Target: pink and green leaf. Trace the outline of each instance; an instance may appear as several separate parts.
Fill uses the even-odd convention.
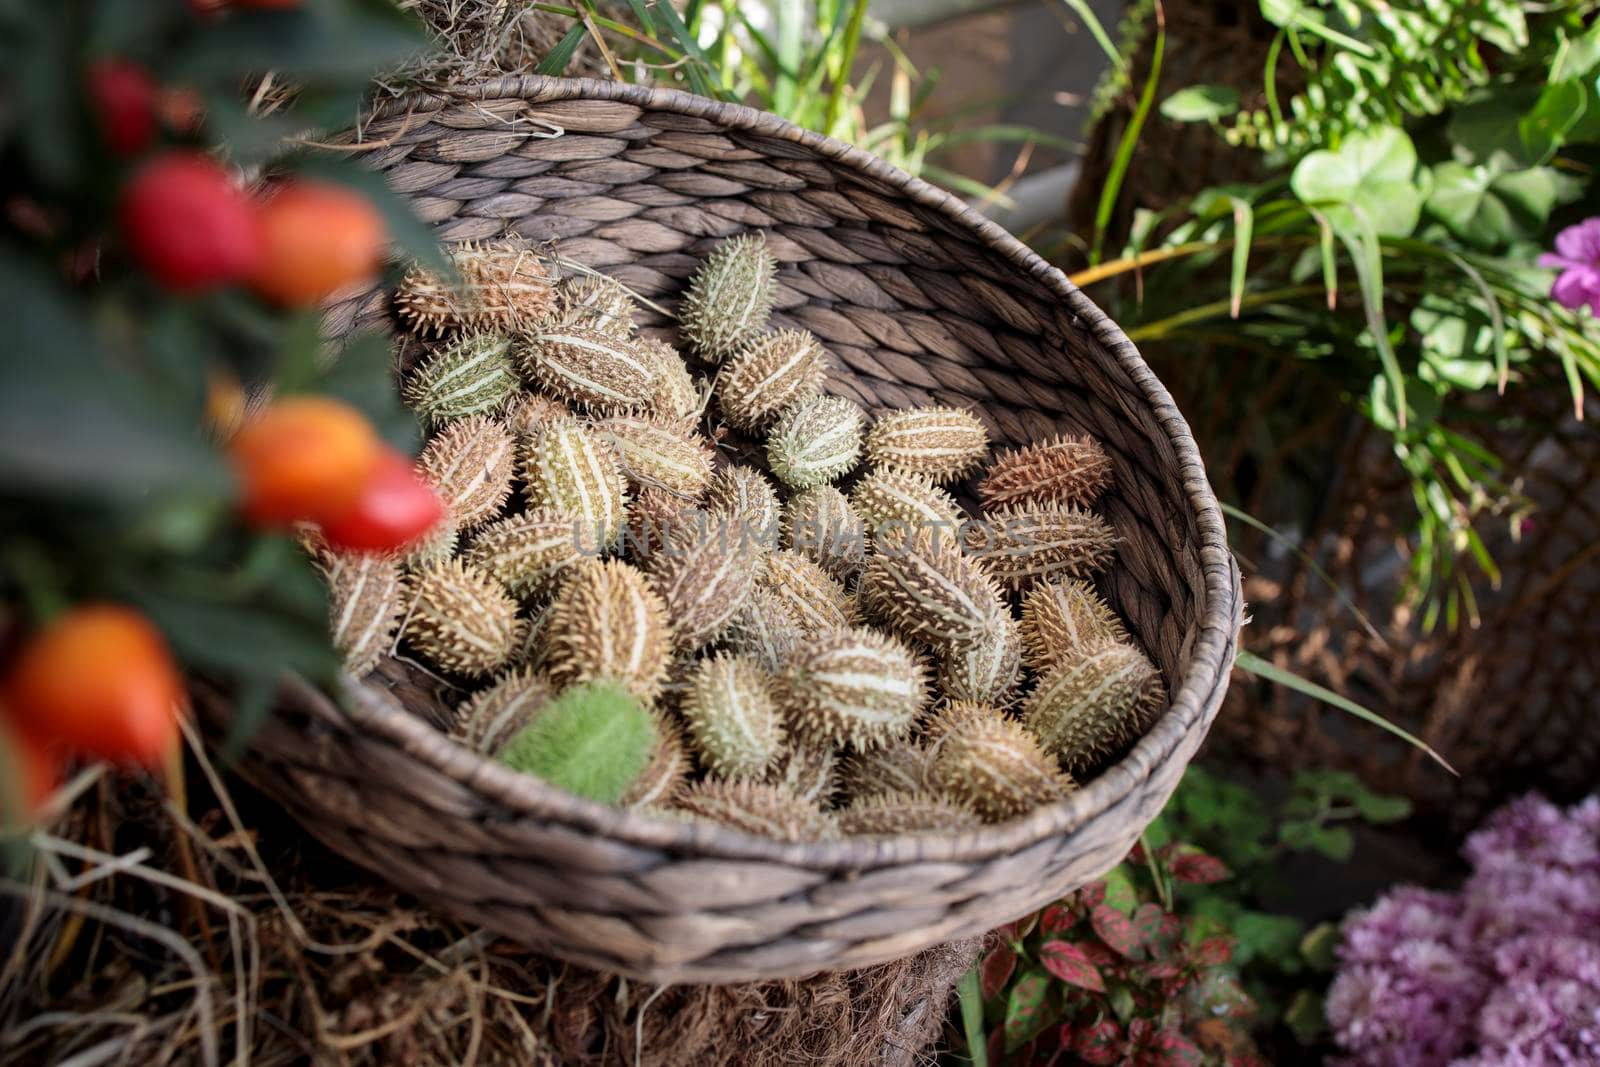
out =
[[[1040,962],[1051,975],[1070,986],[1096,993],[1103,993],[1106,989],[1102,975],[1080,946],[1068,942],[1056,940],[1045,942],[1039,951]]]

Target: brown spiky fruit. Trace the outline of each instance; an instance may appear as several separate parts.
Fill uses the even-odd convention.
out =
[[[693,502],[661,488],[644,488],[630,504],[626,536],[620,550],[641,564],[659,551],[672,539],[688,536],[707,520],[706,513],[698,508]]]
[[[1070,658],[1086,647],[1106,640],[1127,641],[1128,635],[1121,621],[1087,581],[1067,578],[1036,586],[1025,598],[1022,609],[1021,635],[1024,643],[1026,665],[1037,673],[1044,673],[1065,658]]]
[[[727,359],[765,329],[776,292],[775,280],[777,265],[762,234],[741,235],[721,242],[706,258],[692,279],[679,311],[679,331],[703,360],[714,363]]]
[[[575,528],[573,517],[549,508],[542,508],[499,519],[482,528],[461,556],[465,562],[501,582],[513,596],[523,599],[542,595],[554,589],[566,571],[584,558],[581,542],[581,531]]]
[[[399,319],[417,334],[437,336],[473,329],[496,330],[513,335],[546,317],[554,306],[554,280],[531,247],[514,240],[460,245],[448,251],[459,281],[452,285],[422,268],[411,270],[401,284],[394,300]]]
[[[518,620],[519,634],[518,646],[513,652],[508,665],[542,671],[546,667],[549,653],[549,623],[553,607],[553,600],[540,600],[534,602]]]
[[[741,465],[729,465],[718,470],[713,478],[706,497],[706,508],[708,512],[734,519],[754,538],[769,546],[775,544],[781,524],[781,507],[777,492],[768,479],[756,469]]]
[[[738,525],[725,519],[708,524],[703,532],[689,532],[649,558],[647,568],[654,588],[665,602],[672,624],[677,649],[692,650],[712,641],[724,631],[750,594],[762,556],[759,547],[744,539]]]
[[[401,393],[405,403],[427,423],[435,427],[470,415],[495,415],[521,390],[521,384],[510,356],[511,338],[499,333],[468,334],[428,356],[407,377]]]
[[[792,495],[784,507],[783,523],[784,547],[814,561],[836,579],[848,583],[858,576],[865,561],[867,540],[865,523],[856,513],[845,495],[832,485],[824,484]]]
[[[844,587],[817,564],[793,551],[781,550],[768,555],[758,585],[775,596],[783,606],[799,623],[803,634],[807,635],[834,630],[859,621],[855,600]]]
[[[980,463],[988,452],[988,435],[982,423],[968,411],[948,406],[931,406],[886,412],[878,417],[867,434],[864,445],[868,461],[877,468],[891,468],[924,476],[937,483],[943,484],[963,477]]]
[[[908,737],[921,712],[928,693],[925,672],[909,648],[893,638],[862,626],[817,635],[801,646],[780,678],[777,692],[791,727],[800,738],[816,743],[849,743],[862,752]]]
[[[403,548],[399,557],[402,568],[413,571],[432,563],[452,558],[456,553],[461,540],[460,526],[447,507],[445,513],[434,527],[426,534]]]
[[[626,477],[635,487],[663,489],[689,501],[698,500],[705,491],[712,477],[713,453],[702,437],[685,423],[638,415],[615,415],[593,423],[594,432],[613,446]]]
[[[515,468],[516,443],[511,433],[498,421],[482,416],[469,416],[452,422],[433,437],[423,449],[418,462],[424,477],[435,489],[459,530],[471,530],[496,518],[510,496]]]
[[[654,369],[656,385],[647,410],[663,418],[697,420],[703,408],[701,389],[694,379],[681,355],[669,344],[656,338],[641,338],[636,343],[636,348],[642,358]]]
[[[779,786],[740,780],[736,781],[709,779],[692,785],[678,800],[675,807],[694,816],[761,837],[788,842],[825,840],[837,835],[832,819]]]
[[[954,531],[920,529],[912,533],[893,528],[881,535],[861,577],[859,593],[866,612],[903,638],[942,649],[979,640],[1006,610],[999,587],[976,562],[964,554]]]
[[[976,811],[985,822],[1000,822],[1026,814],[1034,808],[1064,799],[1076,786],[1020,724],[1006,718],[974,720],[946,733],[932,748],[934,755],[932,778],[939,794]]]
[[[585,559],[570,570],[553,602],[548,627],[549,650],[546,661],[551,678],[561,688],[601,678],[616,680],[647,704],[655,699],[664,680],[670,658],[670,633],[665,606],[640,571],[623,561]]]
[[[611,546],[625,528],[627,516],[626,486],[618,459],[610,445],[573,419],[565,418],[547,423],[523,450],[521,471],[529,507],[551,509],[569,515],[577,524],[585,551]]]
[[[368,674],[392,646],[406,602],[406,587],[399,563],[391,556],[373,553],[321,552],[317,557],[329,589],[330,636],[334,647],[343,657],[345,670],[358,677]]]
[[[1110,527],[1097,515],[1077,508],[1049,506],[999,509],[986,516],[984,521],[967,526],[966,539],[968,551],[982,562],[988,572],[1011,590],[1027,590],[1038,582],[1069,578],[1085,578],[1105,568],[1113,555],[1116,539]]]
[[[530,335],[520,351],[523,374],[546,393],[582,409],[603,412],[618,412],[646,408],[656,391],[656,370],[634,340],[583,327],[547,326]]]
[[[869,473],[856,484],[849,497],[850,504],[870,532],[899,528],[916,529],[926,527],[956,533],[965,517],[954,498],[923,476],[892,470],[877,470]]]
[[[1004,713],[994,705],[976,701],[960,700],[947,700],[932,713],[924,719],[918,731],[924,748],[931,749],[948,733],[963,728],[973,722],[1004,718]]]
[[[1019,625],[1007,606],[986,625],[979,637],[949,647],[940,653],[937,676],[940,689],[952,700],[974,701],[1009,707],[1016,702],[1022,683],[1022,641]]]
[[[493,755],[517,732],[529,723],[557,692],[546,675],[523,665],[508,671],[499,677],[487,688],[476,693],[456,708],[451,725],[451,735],[468,748],[485,755]]]
[[[840,780],[845,796],[853,801],[884,792],[921,792],[929,787],[932,758],[924,747],[910,740],[903,740],[869,752],[851,754],[841,762]]]
[[[455,559],[429,565],[416,574],[414,598],[404,632],[406,640],[431,663],[445,670],[471,676],[488,674],[506,665],[517,648],[521,635],[517,617],[517,605],[499,583]]]
[[[800,401],[783,411],[774,423],[767,439],[767,464],[778,479],[793,489],[805,489],[834,481],[853,470],[860,458],[864,414],[859,406],[847,398],[832,396],[815,396]]]
[[[527,442],[551,421],[569,417],[572,413],[565,405],[549,397],[537,393],[519,392],[507,405],[499,418],[520,442]]]
[[[812,808],[824,809],[830,806],[837,787],[837,773],[838,755],[831,745],[808,743],[792,738],[784,753],[766,779],[769,784],[778,786],[793,794]]]
[[[1110,459],[1097,441],[1085,436],[1063,434],[1053,439],[999,455],[977,487],[985,511],[1012,506],[1052,505],[1086,507],[1092,505],[1112,482]]]
[[[1142,651],[1124,642],[1107,640],[1095,643],[1058,663],[1041,680],[1022,708],[1023,722],[1047,752],[1054,753],[1068,769],[1077,772],[1090,769],[1143,733],[1166,704],[1166,692],[1158,671]]]
[[[768,673],[751,657],[716,653],[698,662],[680,709],[701,762],[715,777],[763,779],[784,750],[786,730],[770,689]]]
[[[975,830],[982,826],[982,820],[971,808],[954,800],[927,792],[881,792],[857,800],[836,815],[836,821],[842,834],[854,836],[895,836],[911,833],[954,833]]]
[[[620,801],[623,806],[635,809],[671,806],[687,786],[690,762],[681,728],[668,716],[656,715],[657,741],[649,762],[643,772],[628,788]]]
[[[625,286],[607,275],[580,275],[564,280],[557,286],[555,323],[563,328],[577,326],[620,337],[628,337],[633,331],[632,317],[637,306]]]
[[[758,585],[732,619],[721,639],[730,650],[752,656],[768,671],[779,671],[806,637],[807,629],[787,600],[771,589]]]
[[[779,330],[758,336],[727,361],[717,377],[715,390],[722,413],[730,425],[742,431],[756,431],[771,423],[781,412],[801,401],[819,395],[829,364],[827,353],[813,335],[804,330]]]

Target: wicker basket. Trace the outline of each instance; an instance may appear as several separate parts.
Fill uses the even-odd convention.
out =
[[[828,387],[871,408],[934,401],[974,406],[1001,444],[1016,445],[1065,428],[1096,434],[1113,458],[1116,484],[1101,510],[1120,536],[1120,561],[1102,589],[1162,669],[1173,703],[1131,752],[1067,800],[1005,825],[954,835],[788,845],[713,826],[659,820],[581,800],[472,754],[429,723],[440,704],[424,678],[391,660],[363,684],[345,711],[305,684],[289,681],[276,716],[258,734],[243,770],[333,848],[431,903],[558,957],[654,981],[736,982],[866,966],[999,926],[1081,885],[1117,863],[1172,791],[1220,706],[1235,652],[1242,602],[1220,515],[1186,424],[1125,336],[1055,270],[955,199],[859,151],[758,112],[672,91],[527,76],[384,103],[358,131],[370,159],[449,242],[518,232],[669,302],[709,246],[729,233],[763,229],[782,265],[775,323],[813,330],[841,362]],[[330,333],[388,328],[388,293],[374,289],[331,308]],[[213,722],[226,722],[226,702],[204,699]]]

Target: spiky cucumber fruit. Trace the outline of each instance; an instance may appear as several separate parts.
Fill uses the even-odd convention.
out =
[[[772,695],[767,672],[751,657],[715,653],[699,662],[680,710],[701,763],[713,776],[761,780],[783,752],[786,730]]]
[[[615,415],[595,422],[592,429],[611,444],[617,454],[625,476],[635,487],[664,489],[687,500],[697,500],[706,490],[712,477],[713,453],[703,438],[684,422],[637,415]]]
[[[837,753],[831,745],[817,744],[791,739],[779,761],[768,774],[767,783],[784,789],[814,809],[825,809],[830,806],[837,787]]]
[[[460,282],[451,284],[425,270],[413,268],[400,285],[395,300],[398,317],[417,334],[437,336],[476,329],[493,330],[514,334],[547,317],[554,305],[554,280],[531,247],[516,241],[499,241],[459,245],[448,253]]]
[[[391,556],[373,553],[322,552],[317,556],[329,589],[330,634],[334,647],[343,657],[345,670],[358,677],[369,673],[392,646],[406,601],[405,581],[398,561]]]
[[[410,644],[431,663],[445,670],[471,676],[488,674],[505,665],[516,650],[520,636],[516,604],[498,582],[454,559],[428,565],[416,574],[413,603],[403,633]]]
[[[773,425],[767,441],[768,464],[775,476],[792,488],[805,489],[834,481],[851,471],[859,461],[864,414],[858,405],[844,397],[816,396],[801,401],[783,411]]]
[[[624,792],[620,802],[624,807],[637,808],[671,805],[687,786],[690,762],[681,728],[670,717],[655,715],[658,738],[645,769]]]
[[[852,753],[841,762],[840,780],[845,796],[853,801],[884,792],[924,792],[929,786],[932,758],[921,745],[911,740],[902,740],[872,751]]]
[[[550,646],[549,623],[553,607],[553,600],[536,600],[518,620],[519,636],[518,646],[513,652],[508,666],[523,667],[534,670],[544,670],[547,664]]]
[[[886,412],[878,417],[866,435],[865,450],[868,461],[876,467],[890,468],[922,475],[937,483],[946,483],[963,477],[980,463],[988,452],[988,434],[982,423],[968,411],[948,406],[931,406]]]
[[[628,689],[612,681],[593,681],[567,689],[511,738],[498,755],[499,761],[515,770],[529,774],[576,795],[602,803],[617,805],[647,768],[660,736],[655,718]]]
[[[718,363],[735,353],[765,329],[776,293],[777,263],[761,234],[734,236],[720,243],[705,259],[691,281],[679,311],[679,331],[703,361]]]
[[[952,700],[975,701],[1008,708],[1015,703],[1022,685],[1022,640],[1018,623],[1007,607],[996,616],[978,637],[946,648],[940,653],[937,676],[940,689]]]
[[[547,326],[531,334],[520,351],[523,374],[545,392],[574,406],[601,412],[616,412],[647,408],[657,388],[655,368],[634,340],[583,327]]]
[[[402,390],[402,398],[428,425],[437,426],[471,415],[493,415],[502,409],[522,388],[510,355],[512,340],[503,334],[480,333],[463,336],[423,360],[409,375]]]
[[[932,781],[940,795],[975,810],[985,822],[999,822],[1025,814],[1034,808],[1061,800],[1075,788],[1075,784],[1040,747],[1032,735],[1015,721],[999,717],[973,720],[945,734],[930,748],[933,753]]]
[[[581,536],[571,516],[548,508],[541,508],[499,519],[483,527],[462,555],[465,562],[501,582],[517,598],[524,599],[547,593],[556,586],[565,572],[585,557],[580,545]]]
[[[768,479],[756,469],[741,465],[728,465],[717,471],[707,492],[705,505],[708,512],[735,520],[748,535],[770,548],[776,544],[781,525],[781,506],[777,492]]]
[[[1110,484],[1112,479],[1110,460],[1098,442],[1086,436],[1064,434],[1050,440],[1000,454],[977,487],[985,511],[1012,506],[1054,505],[1084,507],[1092,505]]]
[[[611,446],[571,417],[547,423],[525,447],[521,461],[525,495],[531,508],[548,508],[569,515],[581,533],[580,545],[587,551],[608,547],[616,541],[626,525],[627,500],[626,487],[620,464]]]
[[[831,818],[802,801],[792,793],[778,786],[741,780],[708,779],[691,786],[677,801],[676,808],[697,817],[758,836],[785,842],[798,842],[823,840],[836,836],[836,829]]]
[[[551,678],[561,687],[601,678],[613,678],[647,703],[655,698],[664,680],[670,656],[670,633],[664,604],[636,568],[622,561],[585,559],[570,570],[553,602],[548,627],[549,650],[546,661]]]
[[[507,405],[499,418],[520,442],[528,441],[550,422],[571,416],[570,410],[561,402],[537,393],[519,392]]]
[[[767,671],[778,672],[807,636],[807,630],[800,617],[785,598],[769,588],[758,585],[733,617],[720,640],[732,651],[753,656]]]
[[[653,368],[656,385],[648,406],[650,412],[664,418],[697,420],[703,409],[703,399],[700,388],[682,357],[670,344],[655,338],[641,338],[636,343],[638,354]]]
[[[963,700],[947,700],[921,722],[919,733],[923,746],[930,750],[946,735],[971,723],[1005,718],[1004,714],[997,706],[983,702]],[[929,752],[930,766],[932,756]]]
[[[954,498],[923,476],[892,470],[876,470],[869,473],[856,484],[849,497],[850,505],[872,533],[897,528],[912,529],[929,528],[946,531],[952,535],[959,530],[965,515]]]
[[[629,337],[633,330],[632,317],[637,305],[628,291],[621,283],[606,275],[581,275],[563,280],[557,287],[556,324],[562,327],[581,327],[619,337]]]
[[[747,432],[761,429],[789,407],[819,394],[829,365],[827,353],[813,335],[804,330],[779,330],[757,336],[725,363],[717,378],[715,390],[722,413],[730,425]]]
[[[706,513],[689,500],[663,489],[651,487],[642,490],[630,504],[626,535],[620,550],[638,562],[646,561],[674,539],[682,538],[708,521]]]
[[[459,530],[471,530],[496,518],[510,496],[515,468],[516,441],[499,421],[484,416],[474,415],[452,421],[431,439],[423,449],[418,461],[424,478],[433,486]]]
[[[864,752],[907,737],[919,717],[927,696],[926,673],[909,648],[894,639],[869,628],[854,627],[817,635],[801,646],[780,679],[776,690],[791,727],[800,738],[823,744],[847,742]]]
[[[744,538],[736,523],[724,519],[710,523],[703,532],[690,532],[650,557],[646,566],[653,586],[665,603],[672,623],[676,647],[682,650],[695,649],[717,638],[725,630],[751,593],[762,555],[758,547]]]
[[[948,833],[969,831],[980,828],[983,822],[971,808],[954,800],[929,793],[881,792],[855,801],[837,815],[836,820],[841,833],[853,836],[894,836],[911,833]]]
[[[817,564],[793,551],[781,550],[767,555],[765,567],[758,579],[758,586],[772,594],[799,623],[803,634],[808,635],[834,630],[859,622],[859,616],[855,600],[844,587]]]
[[[1078,579],[1067,578],[1036,586],[1026,597],[1022,609],[1021,635],[1024,643],[1026,665],[1037,673],[1044,673],[1063,659],[1072,657],[1088,646],[1104,641],[1128,641],[1128,636],[1120,620],[1089,583]]]
[[[968,526],[966,540],[969,553],[980,559],[989,573],[1012,590],[1028,590],[1037,582],[1068,578],[1085,578],[1105,568],[1114,552],[1116,537],[1101,517],[1080,509],[1053,505],[1027,508],[1003,507],[986,516],[985,521]]]
[[[482,754],[495,754],[554,699],[556,692],[548,677],[535,669],[524,666],[511,669],[497,678],[489,687],[476,693],[456,708],[451,725],[451,735],[464,745]]]
[[[1039,683],[1022,708],[1023,722],[1047,752],[1054,753],[1069,770],[1076,772],[1090,769],[1143,733],[1166,703],[1166,693],[1158,671],[1141,650],[1121,641],[1102,640],[1059,662]]]
[[[981,639],[1006,610],[999,587],[962,549],[954,531],[919,529],[912,533],[896,528],[881,535],[861,577],[859,592],[865,611],[903,638],[942,649]]]
[[[459,523],[446,507],[445,513],[433,529],[404,548],[399,558],[402,567],[409,571],[414,571],[432,563],[450,559],[455,555],[461,540]]]
[[[783,518],[783,546],[815,562],[836,579],[848,583],[858,577],[865,560],[867,539],[865,523],[856,513],[845,495],[832,485],[822,485],[796,493],[785,504]]]

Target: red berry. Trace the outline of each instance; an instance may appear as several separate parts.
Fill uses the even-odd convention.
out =
[[[150,146],[156,134],[158,86],[148,73],[135,63],[120,59],[102,59],[90,64],[86,73],[86,91],[102,134],[108,146],[114,153],[125,156],[136,155]]]
[[[337,290],[373,276],[380,267],[386,247],[386,230],[381,216],[366,198],[342,185],[299,179],[285,182],[261,203],[259,215],[265,250],[260,267],[251,280],[253,288],[270,300],[285,306],[313,306]]]
[[[432,530],[444,515],[444,507],[432,487],[419,476],[412,461],[398,451],[386,450],[362,492],[348,510],[322,523],[322,531],[329,544],[336,548],[358,551],[387,551],[409,545]]]
[[[194,152],[173,152],[158,157],[135,174],[123,191],[120,208],[121,227],[134,258],[159,281],[174,289],[191,292],[228,285],[252,275],[261,263],[263,247],[254,202],[234,185],[225,169],[211,159]]]

